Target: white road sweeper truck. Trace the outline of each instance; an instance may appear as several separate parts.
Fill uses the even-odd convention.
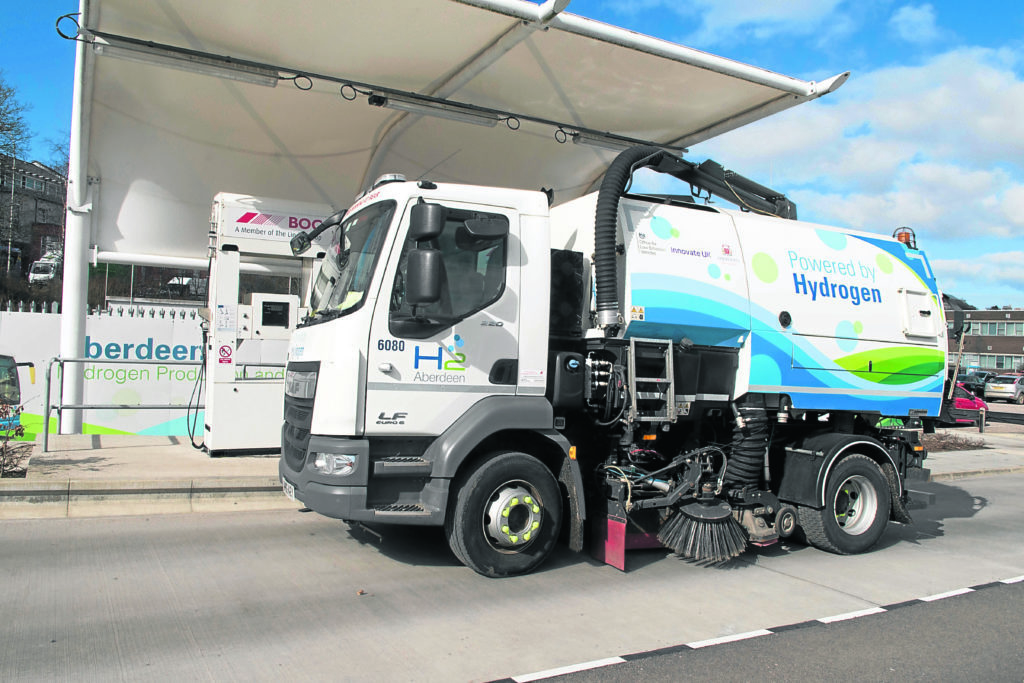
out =
[[[333,241],[313,286],[312,314],[294,331],[288,353],[280,477],[286,493],[321,514],[357,524],[443,525],[453,554],[474,571],[493,578],[530,572],[546,559],[561,536],[577,551],[588,542],[597,557],[622,569],[627,549],[662,545],[693,562],[712,564],[801,531],[811,545],[843,555],[871,549],[890,521],[909,523],[907,476],[926,457],[918,436],[940,415],[946,362],[946,332],[941,297],[928,262],[908,230],[893,238],[796,221],[796,208],[784,196],[708,161],[698,165],[651,146],[622,152],[610,166],[598,192],[551,209],[545,192],[386,179],[330,220]],[[632,173],[647,167],[690,183],[689,196],[642,196],[627,192]],[[727,197],[741,208],[729,211],[693,198]],[[300,253],[310,237],[302,233],[291,244]]]

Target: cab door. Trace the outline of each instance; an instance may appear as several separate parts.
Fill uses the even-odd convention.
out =
[[[443,228],[435,239],[419,242],[406,238],[411,211],[407,210],[400,230],[404,240],[392,251],[373,318],[367,361],[365,434],[439,435],[474,404],[487,396],[515,393],[518,376],[518,302],[520,262],[519,219],[514,210],[441,201],[444,211]],[[410,253],[416,248],[434,251],[441,262],[440,299],[427,305],[412,305],[406,298]]]

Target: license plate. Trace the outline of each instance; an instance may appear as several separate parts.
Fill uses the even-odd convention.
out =
[[[291,483],[286,480],[282,478],[281,480],[283,488],[284,493],[290,500],[294,501],[296,500],[295,493],[295,488]]]

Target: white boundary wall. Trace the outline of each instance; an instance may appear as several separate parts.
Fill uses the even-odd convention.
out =
[[[190,317],[121,317],[103,314],[86,316],[86,357],[115,360],[127,359],[168,360],[168,364],[85,364],[85,404],[149,404],[188,405],[199,371],[202,338],[199,319]],[[60,314],[0,312],[0,353],[12,355],[19,362],[32,361],[36,367],[36,383],[31,385],[27,367],[20,370],[24,411],[26,415],[42,415],[45,401],[45,376],[47,363],[59,354]],[[87,431],[115,431],[151,435],[186,435],[186,409],[146,410],[119,409],[86,411],[82,418]],[[60,388],[55,365],[50,401],[55,404]],[[194,366],[171,365],[175,359],[196,362]],[[197,419],[197,433],[202,434],[202,413]],[[191,402],[202,405],[204,399],[201,394]]]

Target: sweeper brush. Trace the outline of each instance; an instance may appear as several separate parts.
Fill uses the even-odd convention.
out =
[[[682,507],[663,524],[658,534],[659,541],[680,557],[699,564],[711,565],[720,564],[738,556],[746,549],[747,541],[745,533],[737,521],[733,518],[731,509],[724,501],[710,504],[695,502]]]

